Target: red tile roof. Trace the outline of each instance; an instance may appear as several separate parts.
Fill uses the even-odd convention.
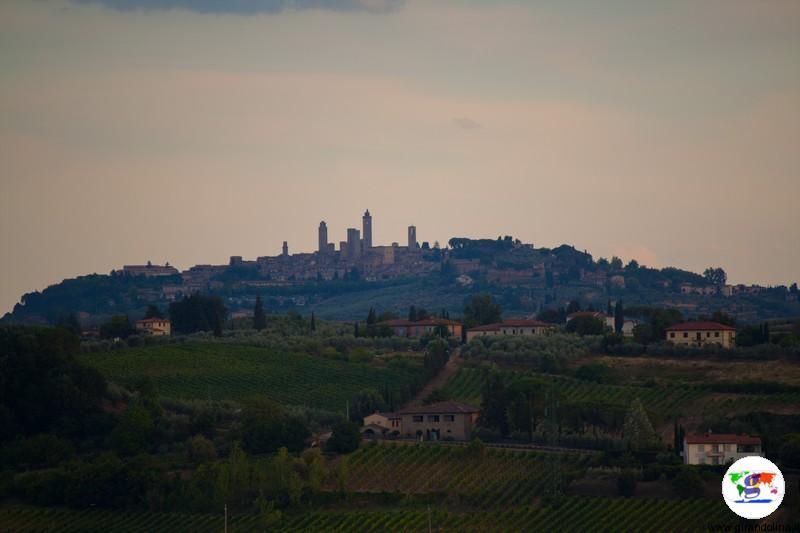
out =
[[[503,327],[555,327],[555,324],[546,323],[538,320],[532,319],[509,319],[498,324],[498,326]]]
[[[761,445],[761,438],[754,436],[730,434],[707,434],[688,434],[684,437],[687,444],[724,444],[731,443],[745,445]]]
[[[440,318],[430,318],[417,321],[411,321],[404,319],[395,319],[379,322],[378,325],[394,327],[430,326],[447,325],[459,325],[459,322]]]
[[[703,321],[698,321],[694,322],[688,322],[677,324],[669,327],[664,331],[705,331],[709,330],[714,331],[735,331],[736,328],[715,322]]]
[[[148,318],[136,321],[137,324],[151,323],[158,322],[169,322],[169,320],[164,318],[150,317],[152,318]]]
[[[494,324],[491,324],[474,327],[469,329],[468,332],[472,332],[493,331],[500,331],[500,326],[499,322]]]
[[[418,406],[408,407],[399,411],[398,414],[457,414],[467,414],[480,412],[479,408],[466,404],[452,401],[436,402],[426,406]]]

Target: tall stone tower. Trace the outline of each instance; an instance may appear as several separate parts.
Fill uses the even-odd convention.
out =
[[[355,228],[347,228],[347,254],[349,258],[355,259],[359,259],[361,255],[360,231]]]
[[[288,248],[288,243],[287,241],[283,241],[282,250],[282,256],[284,257],[288,257],[289,253]]]
[[[318,234],[319,243],[318,244],[318,250],[320,254],[327,253],[328,249],[328,243],[327,226],[325,221],[321,221],[319,225]]]
[[[417,246],[416,233],[416,226],[408,226],[408,248],[411,252],[411,250],[415,250]]]
[[[368,208],[362,218],[363,249],[366,251],[372,247],[372,219]]]

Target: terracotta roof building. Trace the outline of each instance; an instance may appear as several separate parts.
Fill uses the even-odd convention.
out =
[[[761,454],[761,439],[756,436],[745,435],[704,433],[706,434],[687,434],[684,438],[683,458],[685,464],[700,464],[723,465],[737,460],[742,457]]]
[[[402,436],[428,440],[468,440],[480,414],[480,409],[471,405],[450,401],[446,401],[423,406],[408,407],[397,412],[401,419],[401,428],[400,432]]]
[[[169,336],[171,333],[171,324],[170,320],[166,319],[153,317],[135,321],[135,329],[139,332],[156,336]]]
[[[384,321],[377,324],[380,327],[388,327],[392,329],[395,335],[403,337],[418,337],[427,334],[437,334],[441,328],[446,329],[451,336],[460,338],[462,334],[462,327],[461,323],[447,319],[439,318],[430,318],[417,321],[411,321],[403,319],[396,319]]]
[[[551,324],[532,319],[510,319],[503,322],[474,327],[467,330],[467,340],[468,342],[474,338],[489,335],[503,335],[524,336],[541,335],[546,334],[554,330],[556,326]]]
[[[677,324],[666,328],[665,333],[667,342],[689,346],[702,346],[712,344],[717,344],[723,347],[728,348],[735,346],[736,329],[730,326],[714,322],[702,321],[696,321]]]

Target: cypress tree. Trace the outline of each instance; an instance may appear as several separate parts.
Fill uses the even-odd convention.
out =
[[[614,320],[615,331],[618,335],[621,333],[624,325],[624,311],[622,301],[618,300],[616,303],[614,313]]]
[[[266,326],[266,318],[263,306],[263,303],[260,296],[257,296],[255,302],[253,318],[253,327],[259,331],[263,330]]]

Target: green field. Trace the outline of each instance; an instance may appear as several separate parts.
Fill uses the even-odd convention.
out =
[[[380,390],[385,386],[392,388],[411,387],[419,378],[420,362],[409,357],[409,365],[402,367],[380,361],[367,363],[348,362],[295,353],[279,353],[272,349],[221,343],[190,343],[128,349],[106,353],[83,355],[81,361],[100,370],[111,381],[126,386],[133,386],[143,378],[151,378],[162,397],[184,399],[238,400],[253,395],[265,395],[286,405],[299,405],[330,410],[343,409],[346,401],[362,389],[372,387]]]
[[[604,385],[563,376],[528,372],[505,371],[504,375],[509,383],[523,378],[538,381],[544,386],[554,386],[559,395],[567,402],[584,403],[588,402],[626,406],[637,396],[647,408],[663,414],[679,413],[688,409],[710,392],[703,388],[692,386],[661,386],[647,387]],[[452,398],[469,403],[479,404],[483,388],[490,370],[477,368],[460,368],[445,385],[444,391]]]
[[[398,444],[377,444],[362,447],[348,458],[348,464],[351,474],[348,489],[353,492],[398,492],[406,494],[445,493],[458,499],[459,503],[481,508],[514,505],[530,505],[544,490],[547,478],[545,471],[545,454],[526,451],[487,449],[484,454],[474,455],[467,448],[447,445]],[[560,467],[562,472],[579,471],[589,458],[584,455],[560,454]]]
[[[335,511],[324,510],[287,514],[270,531],[346,532],[415,531],[428,531],[429,523],[433,531],[557,531],[574,532],[597,531],[706,531],[708,526],[735,526],[738,520],[721,499],[688,500],[585,498],[572,497],[564,499],[560,507],[526,506],[505,508],[489,511],[460,512],[434,507],[429,513],[427,509],[397,507],[390,509]],[[195,515],[137,511],[71,510],[13,506],[0,509],[0,531],[29,532],[176,532],[218,532],[223,530],[223,515]],[[228,525],[228,532],[263,531],[256,515],[231,515]]]

